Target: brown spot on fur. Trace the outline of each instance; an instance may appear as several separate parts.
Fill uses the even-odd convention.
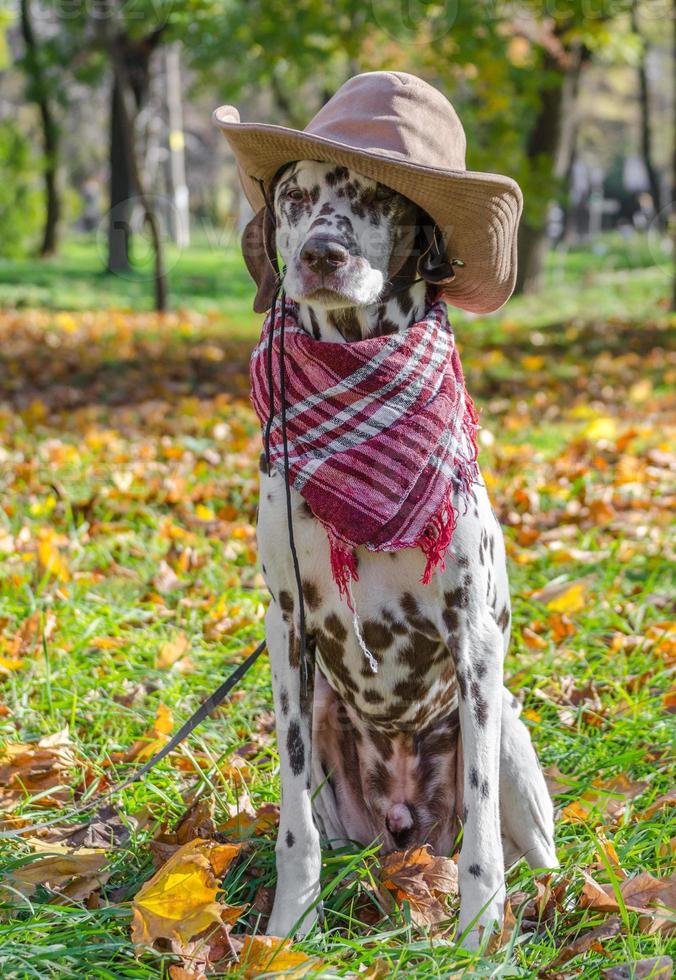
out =
[[[428,635],[437,636],[437,631],[434,623],[423,614],[415,597],[410,593],[406,593],[400,598],[402,609],[406,616],[408,621],[413,628]]]
[[[393,641],[393,636],[391,631],[381,623],[375,620],[365,620],[362,625],[362,629],[364,640],[369,650],[381,650],[385,649],[391,645]]]
[[[330,633],[339,641],[344,642],[347,637],[347,630],[340,619],[335,612],[331,612],[325,619],[324,623],[326,630]]]
[[[452,608],[446,608],[443,613],[443,620],[449,632],[455,632],[459,626],[459,619],[457,611]]]
[[[291,593],[286,590],[281,590],[279,594],[279,604],[286,618],[292,614],[294,609],[294,601]]]
[[[508,607],[505,603],[496,621],[498,626],[502,632],[506,631],[509,625],[510,621],[510,612]]]
[[[288,646],[288,650],[289,664],[292,669],[297,669],[300,664],[300,654],[301,652],[300,639],[296,634],[295,628],[292,624],[289,629]]]
[[[307,605],[310,610],[314,610],[318,608],[322,600],[319,590],[316,584],[308,580],[303,580],[302,585],[303,595]]]
[[[391,780],[390,774],[384,763],[380,760],[376,760],[374,765],[367,775],[367,783],[370,790],[376,795],[380,797],[387,797],[389,793]]]
[[[439,646],[439,640],[431,639],[423,633],[415,632],[411,634],[409,643],[400,650],[398,656],[399,662],[408,666],[411,671],[417,669],[420,673],[424,673],[435,655]]]
[[[362,690],[361,695],[364,701],[370,704],[378,704],[384,702],[384,697],[378,690],[366,688]]]

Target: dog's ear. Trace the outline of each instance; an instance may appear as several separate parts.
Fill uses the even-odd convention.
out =
[[[255,313],[265,313],[271,307],[278,279],[278,274],[272,263],[276,253],[275,228],[267,208],[262,208],[246,226],[242,235],[241,246],[247,269],[257,285],[257,292],[252,306]]]
[[[448,258],[445,239],[442,233],[436,224],[426,224],[421,227],[421,249],[417,267],[418,276],[432,285],[443,286],[451,282],[455,277],[453,262]]]

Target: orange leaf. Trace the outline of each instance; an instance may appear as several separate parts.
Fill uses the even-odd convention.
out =
[[[449,858],[433,856],[427,846],[389,854],[383,859],[379,877],[380,888],[390,892],[398,904],[409,902],[412,922],[422,926],[436,924],[448,918],[449,914],[444,901],[446,896],[458,894],[457,865]]]
[[[159,668],[166,668],[170,667],[174,664],[186,653],[190,646],[190,642],[185,632],[181,631],[171,640],[165,643],[161,648],[156,659],[156,666]]]

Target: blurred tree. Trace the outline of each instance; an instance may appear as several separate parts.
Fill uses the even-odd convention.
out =
[[[640,147],[654,209],[659,221],[661,212],[661,197],[659,177],[654,163],[651,115],[651,104],[648,80],[647,63],[648,43],[641,31],[639,20],[639,5],[637,0],[633,0],[630,7],[630,17],[631,31],[640,42],[640,52],[637,65],[639,100]]]
[[[25,48],[22,64],[27,80],[27,93],[29,100],[35,103],[39,111],[42,129],[43,149],[43,174],[45,194],[45,215],[40,254],[44,256],[52,255],[56,251],[61,209],[59,182],[59,129],[53,104],[54,82],[54,65],[58,63],[58,50],[53,41],[40,41],[35,31],[30,0],[20,0],[20,25]]]
[[[14,120],[0,121],[0,172],[2,176],[0,183],[0,256],[12,258],[22,256],[35,246],[40,227],[42,211],[42,196],[39,189],[39,162],[32,153],[30,141],[20,131]]]

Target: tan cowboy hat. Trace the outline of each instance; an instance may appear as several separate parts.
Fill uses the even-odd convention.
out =
[[[475,313],[493,312],[505,303],[514,289],[517,261],[517,229],[522,207],[522,194],[516,182],[506,176],[465,170],[466,137],[461,122],[449,101],[435,88],[414,75],[398,72],[371,72],[358,75],[345,82],[302,131],[269,124],[241,122],[237,108],[223,105],[213,115],[235,154],[244,190],[256,213],[265,205],[259,181],[269,189],[272,179],[284,164],[303,159],[342,164],[399,192],[423,208],[444,233],[449,257],[465,264],[455,266],[455,277],[442,288],[449,303]]]

